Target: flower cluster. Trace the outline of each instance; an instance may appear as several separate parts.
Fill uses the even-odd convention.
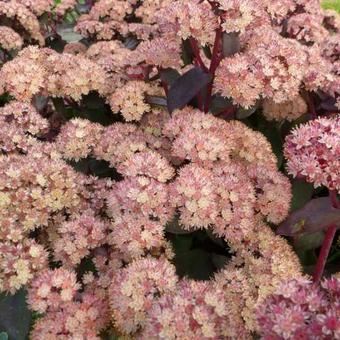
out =
[[[151,85],[141,81],[128,81],[125,85],[118,89],[111,95],[109,100],[111,108],[113,112],[121,112],[121,113],[126,121],[139,121],[144,113],[151,111],[151,106],[145,102],[145,95],[162,95],[162,90],[156,85]]]
[[[9,27],[4,26],[0,26],[0,45],[3,49],[8,51],[12,50],[21,49],[22,45],[23,45],[23,41],[20,35],[14,31],[14,30]]]
[[[320,287],[313,285],[311,281],[304,279],[287,281],[282,283],[274,294],[266,298],[264,302],[257,308],[257,317],[263,337],[266,338],[285,339],[302,337],[306,338],[335,339],[339,337],[340,327],[339,319],[340,315],[340,280],[335,277],[332,277],[323,281]]]
[[[272,100],[264,100],[263,105],[263,115],[269,120],[273,120],[280,121],[284,120],[293,121],[300,117],[308,111],[307,105],[304,99],[300,95],[295,97],[290,100],[280,103],[276,103]]]
[[[0,15],[3,16],[14,22],[12,25],[17,23],[27,31],[31,39],[37,41],[41,45],[45,45],[45,40],[40,28],[40,24],[36,15],[32,12],[31,12],[30,8],[25,6],[26,5],[19,1],[10,0],[12,1],[1,1],[0,6]]]
[[[256,32],[248,43],[250,47],[247,52],[224,59],[217,71],[216,82],[216,90],[222,93],[223,96],[230,97],[238,104],[245,107],[253,106],[261,97],[271,99],[278,104],[286,101],[287,97],[293,97],[298,96],[300,85],[303,79],[306,61],[307,57],[304,51],[295,40],[284,38],[277,33],[265,27]]]
[[[77,6],[76,0],[9,0],[0,2],[0,17],[5,24],[0,30],[0,292],[12,293],[27,287],[29,308],[40,315],[29,336],[34,340],[57,339],[98,339],[101,332],[112,326],[124,339],[251,339],[256,331],[266,338],[287,338],[311,333],[321,338],[339,337],[339,279],[324,280],[321,287],[313,286],[303,272],[297,256],[285,239],[274,234],[273,229],[287,218],[292,197],[290,180],[278,170],[279,162],[270,143],[259,130],[265,118],[284,128],[307,113],[327,115],[339,105],[339,23],[334,14],[322,11],[318,0],[153,0],[100,0]],[[329,115],[296,128],[287,136],[284,152],[289,174],[340,191],[340,145],[339,116]],[[204,235],[225,251],[226,263],[204,281],[199,282],[179,274],[178,259],[170,241],[174,224],[181,233]],[[85,39],[57,45],[63,38],[58,25],[66,13],[75,18],[74,30]]]
[[[315,187],[322,185],[327,187],[331,190],[335,190],[340,191],[340,160],[339,156],[340,152],[340,146],[339,142],[340,136],[340,116],[326,118],[320,118],[303,125],[297,128],[286,138],[285,151],[285,155],[288,161],[287,166],[288,172],[295,177],[300,176],[305,177],[308,182],[314,183]]]
[[[1,143],[0,148],[1,152],[7,154],[22,152],[26,152],[30,147],[38,143],[36,137],[41,136],[48,131],[49,125],[48,121],[38,114],[37,110],[31,104],[16,101],[12,101],[0,109],[0,127],[1,125],[0,138]]]
[[[172,35],[175,34],[175,39],[178,38],[186,39],[190,37],[196,39],[202,45],[213,42],[214,31],[218,26],[218,21],[215,15],[214,15],[208,2],[196,0],[188,2],[189,1],[180,0],[179,1],[175,1],[157,13],[157,21],[160,31],[166,35],[168,34]]]
[[[62,262],[64,266],[69,265],[72,267],[80,263],[82,259],[89,255],[91,250],[98,247],[103,244],[106,236],[107,225],[100,219],[93,216],[93,212],[90,210],[81,214],[80,216],[74,216],[72,220],[64,222],[57,226],[55,231],[50,233],[51,245],[54,251],[54,255],[55,259]]]
[[[39,273],[47,267],[48,263],[47,259],[48,255],[44,248],[33,240],[26,240],[19,243],[1,240],[0,243],[0,286],[0,290],[7,292],[14,293],[33,279],[35,275]]]
[[[3,91],[7,92],[20,101],[30,101],[34,95],[44,94],[54,97],[69,97],[77,101],[81,99],[82,95],[88,94],[91,91],[96,90],[100,92],[105,91],[105,73],[103,69],[88,59],[79,55],[64,54],[60,55],[51,49],[41,49],[31,46],[21,51],[15,59],[6,63],[0,71],[0,75],[4,83]],[[77,68],[77,72],[73,71]]]
[[[74,272],[59,268],[54,270],[47,270],[41,273],[32,283],[29,290],[28,303],[32,310],[39,312],[48,312],[45,316],[41,318],[36,322],[35,327],[31,334],[32,338],[40,340],[48,338],[83,339],[97,339],[97,333],[108,325],[109,321],[109,313],[107,304],[103,298],[99,294],[95,294],[90,290],[86,290],[81,293],[77,292],[80,287],[76,280],[76,274]]]

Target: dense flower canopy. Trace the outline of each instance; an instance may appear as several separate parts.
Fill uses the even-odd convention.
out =
[[[65,0],[0,0],[0,293],[14,294],[27,288],[27,306],[38,315],[30,334],[32,340],[59,339],[97,339],[108,330],[113,330],[123,339],[252,339],[256,332],[265,339],[311,338],[324,339],[339,338],[339,278],[335,275],[319,284],[312,282],[287,239],[275,234],[276,227],[287,219],[295,205],[296,188],[287,175],[327,188],[333,196],[340,192],[340,43],[339,38],[340,20],[335,11],[323,10],[318,0],[109,0],[87,1]],[[184,271],[192,250],[199,257],[211,250],[209,260],[198,264],[204,269],[208,262],[214,269],[199,280]],[[68,37],[66,23],[72,22],[74,32]]]

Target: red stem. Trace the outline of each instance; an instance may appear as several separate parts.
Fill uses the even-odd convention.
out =
[[[334,190],[330,190],[329,193],[330,198],[332,206],[337,209],[340,209],[340,203],[337,197],[337,192]]]
[[[214,44],[212,58],[209,71],[211,73],[215,73],[216,70],[221,60],[221,54],[220,54],[222,38],[222,29],[220,26],[216,31],[215,39]]]
[[[198,45],[198,43],[196,39],[192,37],[190,37],[189,40],[195,60],[200,67],[205,71],[208,72],[208,70],[203,61],[200,55],[200,51]]]
[[[227,119],[231,117],[236,111],[237,109],[236,107],[232,105],[233,106],[231,106],[225,110],[218,113],[217,116],[223,118],[223,119]]]
[[[335,224],[331,224],[328,228],[321,248],[317,262],[313,276],[313,280],[315,283],[319,283],[322,277],[327,259],[328,256],[330,251],[337,228]]]
[[[168,96],[169,87],[168,84],[164,78],[163,76],[162,78],[162,68],[160,67],[158,67],[159,76],[161,81],[161,84],[164,90],[166,96]]]
[[[307,92],[307,98],[308,102],[307,102],[312,119],[316,119],[317,118],[317,114],[316,112],[314,103],[312,95],[310,92]]]
[[[207,90],[207,94],[205,106],[204,112],[208,112],[211,104],[212,96],[212,91],[215,74],[217,68],[222,59],[220,54],[222,34],[222,29],[220,26],[216,31],[212,57],[210,65],[209,72],[212,76],[212,79],[208,86]]]
[[[324,271],[325,266],[329,253],[331,247],[334,239],[335,234],[337,230],[337,226],[335,224],[331,224],[328,228],[321,248],[313,276],[313,279],[316,284],[320,281]],[[340,203],[337,197],[337,192],[334,190],[330,190],[329,193],[330,198],[332,206],[337,209],[340,209]]]
[[[204,107],[204,104],[201,92],[200,91],[197,95],[198,102],[198,106],[201,111],[203,111]]]

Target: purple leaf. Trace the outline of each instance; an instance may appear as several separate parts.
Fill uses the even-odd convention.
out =
[[[166,108],[167,104],[167,101],[165,97],[159,96],[154,96],[146,95],[146,99],[145,97],[146,102],[152,105],[165,106]]]
[[[210,74],[204,72],[201,68],[195,67],[184,74],[175,81],[171,87],[168,94],[168,108],[170,112],[174,111],[176,109],[181,109],[187,105],[207,84],[211,81],[212,77]]]
[[[161,80],[165,82],[170,88],[176,80],[181,77],[181,75],[177,70],[170,68],[169,68],[162,70],[160,73]]]
[[[310,201],[300,209],[293,212],[278,228],[276,232],[278,235],[293,236],[304,234],[305,235],[313,233],[324,230],[328,228],[330,224],[335,224],[339,229],[340,225],[340,210],[332,207],[329,197],[320,198],[314,199]]]

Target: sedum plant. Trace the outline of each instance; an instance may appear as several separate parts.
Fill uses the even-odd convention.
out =
[[[258,1],[254,0],[147,0],[51,1],[8,0],[0,2],[0,292],[14,295],[25,289],[27,307],[38,316],[28,332],[31,339],[101,339],[111,334],[123,339],[252,339],[255,335],[265,339],[336,339],[340,336],[339,309],[340,280],[338,273],[323,279],[328,255],[335,260],[340,252],[336,244],[337,229],[340,225],[338,196],[340,179],[339,18],[335,11],[323,10],[317,0]],[[308,270],[294,247],[300,236],[323,231],[312,273]],[[316,207],[321,223],[311,221],[312,209],[295,210],[296,184],[288,175],[313,184],[317,189],[305,200]],[[69,39],[65,22],[75,31]],[[192,267],[199,267],[199,274],[191,272]],[[193,262],[184,267],[193,253]]]

